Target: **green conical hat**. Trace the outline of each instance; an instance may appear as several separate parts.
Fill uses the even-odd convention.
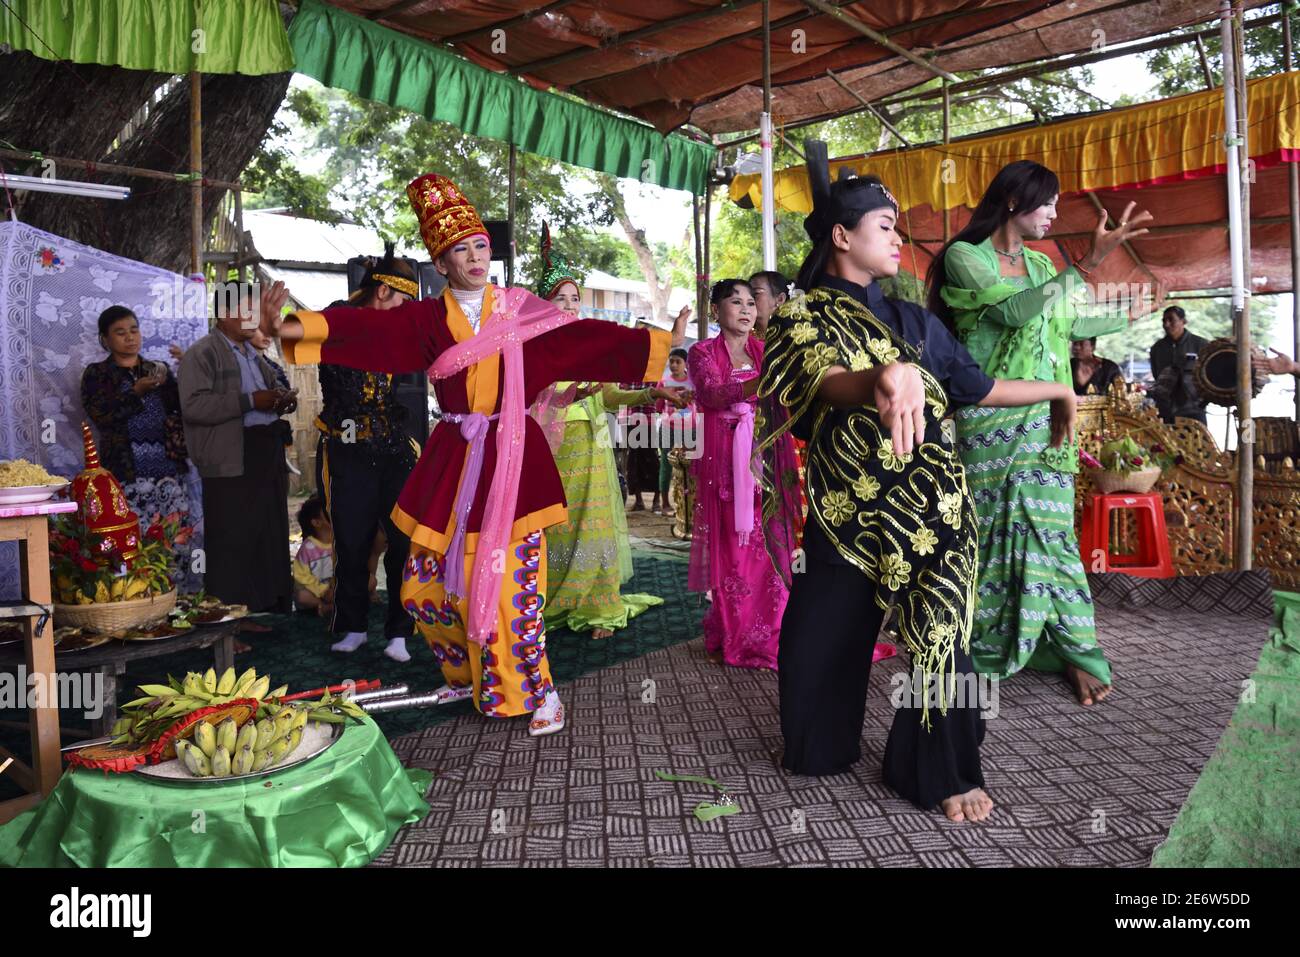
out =
[[[538,294],[541,298],[549,300],[563,282],[572,282],[581,289],[582,280],[575,269],[563,255],[553,252],[548,223],[543,222],[541,243],[542,271],[538,286]]]

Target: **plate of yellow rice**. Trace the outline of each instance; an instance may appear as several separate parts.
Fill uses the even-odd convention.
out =
[[[49,499],[68,484],[67,479],[52,475],[43,468],[24,459],[0,461],[0,506],[41,503]]]

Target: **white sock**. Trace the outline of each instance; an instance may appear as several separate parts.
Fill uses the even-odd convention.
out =
[[[350,653],[356,650],[367,641],[368,636],[366,632],[351,632],[346,634],[343,639],[331,645],[331,650],[341,652]]]
[[[538,719],[553,720],[560,705],[560,699],[557,691],[553,687],[541,706],[533,714],[533,719]]]
[[[391,639],[384,650],[385,655],[394,660],[403,663],[411,661],[411,656],[406,648],[406,638],[401,636],[396,636]]]

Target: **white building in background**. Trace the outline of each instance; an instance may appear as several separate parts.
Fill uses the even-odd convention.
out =
[[[375,230],[365,226],[348,223],[333,224],[291,215],[282,208],[243,211],[244,227],[256,252],[263,258],[257,269],[271,281],[284,281],[297,306],[317,312],[332,302],[347,298],[347,262],[354,257],[383,255],[384,241]],[[396,253],[418,259],[428,259],[424,248],[398,244]],[[502,264],[497,263],[493,269],[500,271]]]
[[[668,317],[662,321],[655,321],[649,295],[649,286],[643,281],[623,279],[599,270],[592,270],[587,273],[582,292],[582,316],[608,319],[631,325],[640,319],[666,329],[671,329],[672,319],[685,304],[694,307],[694,290],[689,288],[675,288],[670,292],[668,302]]]

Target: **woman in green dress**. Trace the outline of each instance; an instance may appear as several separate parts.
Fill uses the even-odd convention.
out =
[[[650,404],[658,397],[679,406],[684,402],[676,393],[654,387],[626,391],[611,383],[557,383],[557,392],[575,387],[575,401],[566,409],[562,442],[554,453],[564,488],[568,512],[567,522],[547,529],[548,592],[545,603],[547,628],[567,627],[574,632],[590,632],[592,639],[606,639],[646,609],[663,603],[661,596],[621,593],[621,586],[632,577],[633,569],[626,519],[606,413],[627,406]],[[544,225],[542,250],[543,270],[537,294],[577,317],[580,309],[580,279],[565,258],[551,251],[549,231]]]
[[[1078,446],[1051,447],[1049,407],[1044,403],[1024,408],[967,407],[956,414],[960,450],[979,522],[980,572],[971,651],[977,671],[1007,677],[1025,668],[1064,673],[1083,706],[1102,701],[1112,689],[1111,667],[1097,641],[1092,600],[1073,523]],[[1060,184],[1054,172],[1032,161],[1017,161],[1003,168],[988,187],[969,223],[934,259],[928,275],[930,309],[948,322],[981,368],[994,378],[1071,383],[1070,341],[1122,331],[1127,317],[1088,307],[1088,276],[1119,244],[1142,234],[1152,217],[1129,204],[1115,229],[1106,229],[1106,213],[1100,214],[1088,256],[1057,273],[1050,257],[1024,245],[1044,238],[1055,217]]]

